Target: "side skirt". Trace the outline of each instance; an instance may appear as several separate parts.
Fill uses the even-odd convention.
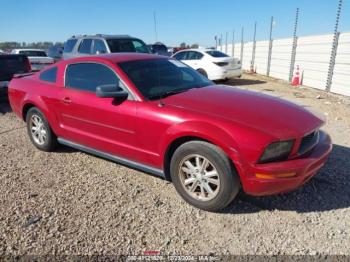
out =
[[[70,141],[62,138],[57,139],[59,143],[79,150],[98,156],[126,166],[148,173],[165,178],[165,176],[163,170],[159,169],[149,166],[130,160],[123,158],[104,152],[73,142]]]

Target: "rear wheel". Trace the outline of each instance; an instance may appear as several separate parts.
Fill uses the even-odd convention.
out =
[[[45,117],[41,111],[35,107],[32,107],[28,112],[26,116],[27,130],[29,136],[32,143],[40,150],[49,152],[54,150],[57,144],[57,139],[51,128],[48,123]]]
[[[191,141],[180,146],[175,152],[171,160],[170,171],[172,180],[175,187],[179,194],[189,203],[198,208],[209,211],[219,211],[228,205],[238,193],[240,186],[239,178],[229,160],[223,151],[219,148],[209,143],[201,141]]]
[[[207,78],[208,78],[208,76],[205,70],[203,69],[197,69],[197,73],[198,72]]]

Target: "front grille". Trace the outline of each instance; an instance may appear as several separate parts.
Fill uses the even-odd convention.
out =
[[[302,138],[298,152],[299,155],[301,155],[309,151],[318,143],[319,139],[319,131],[317,130],[307,135]]]

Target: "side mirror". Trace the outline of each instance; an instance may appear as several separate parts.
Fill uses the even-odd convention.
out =
[[[107,52],[104,50],[97,50],[96,53],[97,55],[101,54],[105,54]]]
[[[118,86],[114,85],[101,85],[103,86],[98,86],[96,89],[96,96],[102,98],[116,98],[122,100],[126,100],[128,97],[128,93]]]

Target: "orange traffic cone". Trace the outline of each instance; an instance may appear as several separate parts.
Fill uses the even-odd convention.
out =
[[[299,65],[298,66],[297,64],[296,69],[293,76],[291,84],[293,86],[299,86],[301,82],[300,76]]]

